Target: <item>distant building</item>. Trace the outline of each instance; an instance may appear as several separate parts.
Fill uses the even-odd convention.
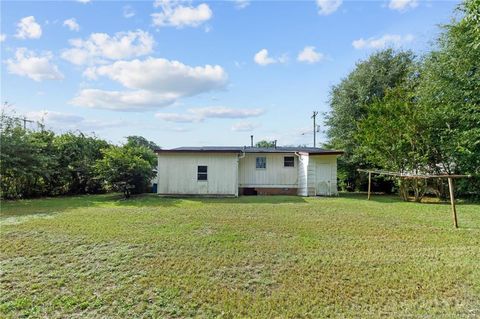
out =
[[[173,149],[160,149],[156,151],[158,158],[157,193],[163,195],[194,195],[217,196],[260,195],[273,195],[277,194],[307,196],[330,196],[337,195],[337,156],[342,155],[342,151],[327,150],[319,148],[299,147],[274,147],[268,148],[246,147],[181,147]]]

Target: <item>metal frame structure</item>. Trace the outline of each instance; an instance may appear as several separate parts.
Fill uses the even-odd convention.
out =
[[[458,228],[458,224],[456,208],[455,203],[454,192],[453,179],[460,178],[470,178],[472,175],[444,174],[435,175],[429,174],[408,174],[379,170],[357,169],[358,172],[368,173],[368,195],[367,199],[370,200],[371,194],[371,178],[372,174],[391,176],[406,179],[423,179],[444,178],[448,178],[449,192],[453,222],[455,228]]]

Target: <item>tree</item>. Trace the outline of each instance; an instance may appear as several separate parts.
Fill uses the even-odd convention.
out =
[[[18,120],[13,117],[2,114],[1,119],[1,130],[0,141],[1,149],[0,156],[1,192],[3,198],[15,198],[22,197],[25,189],[26,181],[30,179],[30,168],[33,163],[37,164],[37,158],[32,151],[31,143],[25,131]]]
[[[155,152],[156,149],[160,149],[160,148],[157,144],[152,141],[150,141],[145,138],[141,136],[127,136],[127,144],[125,145],[134,146],[143,146],[148,148]]]
[[[384,98],[378,100],[371,105],[368,116],[360,122],[354,139],[358,144],[357,152],[369,162],[374,163],[383,169],[406,174],[412,173],[417,174],[428,173],[428,141],[425,132],[427,128],[424,120],[426,115],[415,100],[415,87],[418,81],[414,78],[406,84],[393,89],[388,89]],[[400,180],[400,196],[407,201],[409,188],[413,189],[416,201],[420,201],[425,191],[425,181],[414,180],[411,184],[406,180]]]
[[[480,0],[468,0],[459,7],[462,17],[443,27],[443,31],[437,42],[436,49],[429,53],[418,63],[407,56],[399,60],[391,59],[391,55],[386,52],[374,55],[365,62],[360,63],[350,75],[332,90],[332,112],[328,120],[330,126],[329,132],[330,142],[334,147],[346,149],[346,157],[339,162],[339,176],[346,171],[348,176],[353,176],[357,167],[367,166],[409,173],[422,173],[433,174],[448,173],[472,174],[475,178],[460,181],[457,189],[462,194],[473,193],[480,194],[480,63],[480,44]],[[408,187],[413,188],[416,200],[421,198],[423,184],[415,180],[413,185],[400,185],[403,198],[408,196]],[[437,195],[445,194],[445,188],[440,181],[435,185]],[[392,74],[384,71],[387,64],[395,66]],[[371,77],[378,77],[377,81]]]
[[[459,181],[459,192],[480,194],[480,57],[480,0],[468,0],[459,7],[461,18],[443,27],[443,31],[437,42],[437,49],[426,55],[421,71],[421,82],[417,91],[419,103],[429,112],[426,120],[429,127],[430,149],[430,166],[438,171],[453,173],[473,174],[475,178]]]
[[[2,114],[1,118],[0,141],[1,148],[0,157],[1,193],[3,198],[22,198],[36,196],[52,195],[52,185],[55,183],[57,170],[55,153],[53,145],[54,132],[48,131],[44,131],[36,132],[25,130],[17,117],[9,116]]]
[[[376,164],[367,161],[356,149],[355,135],[358,129],[358,122],[369,116],[370,106],[375,102],[383,99],[387,90],[393,88],[406,81],[415,68],[414,55],[409,51],[396,52],[390,48],[373,54],[366,60],[358,63],[353,71],[337,85],[332,88],[330,94],[330,103],[331,111],[327,117],[326,123],[328,127],[327,133],[329,140],[327,146],[332,148],[345,150],[345,154],[338,161],[339,177],[343,176],[347,180],[344,181],[348,188],[358,189],[360,181],[356,169],[360,167],[369,167]]]
[[[107,149],[103,150],[103,158],[97,161],[96,166],[97,172],[110,188],[114,190],[123,192],[125,198],[130,197],[130,194],[134,194],[144,192],[151,179],[155,174],[153,170],[156,159],[155,154],[149,149],[145,147],[138,147],[126,145],[121,147],[113,146]]]
[[[273,141],[261,140],[255,144],[255,147],[264,148],[270,148],[275,147],[275,141]]]
[[[54,141],[59,164],[58,170],[61,172],[61,186],[63,189],[63,193],[74,194],[98,193],[102,191],[102,181],[96,176],[95,167],[95,162],[103,157],[101,150],[110,146],[107,142],[94,136],[87,136],[82,133],[77,134],[69,132],[56,137]]]

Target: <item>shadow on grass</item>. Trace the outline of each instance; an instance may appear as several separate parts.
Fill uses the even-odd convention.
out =
[[[372,202],[385,203],[409,203],[413,204],[442,205],[450,205],[449,199],[445,200],[439,200],[434,197],[426,197],[420,202],[415,202],[413,199],[407,202],[401,199],[398,195],[386,194],[378,194],[373,193],[370,198],[370,200],[367,199],[367,192],[357,192],[353,193],[345,192],[341,192],[339,197],[346,199],[357,200],[363,200]],[[467,201],[463,199],[459,198],[455,199],[455,204],[465,206],[474,205],[478,205],[478,202],[471,201]]]
[[[252,196],[230,197],[217,197],[213,198],[201,197],[162,197],[155,194],[147,194],[135,195],[128,199],[124,199],[122,194],[115,193],[110,194],[92,195],[64,196],[12,201],[2,201],[1,208],[0,218],[23,217],[30,215],[36,215],[55,214],[60,212],[79,208],[98,207],[173,207],[192,204],[212,204],[216,203],[225,204],[271,204],[302,203],[306,202],[304,198],[296,196]]]
[[[362,200],[371,202],[390,203],[404,203],[404,201],[399,198],[399,197],[395,195],[377,194],[372,194],[370,198],[370,200],[368,200],[367,196],[368,196],[366,192],[357,192],[353,193],[347,192],[339,192],[339,197],[344,199],[351,200]]]
[[[305,203],[306,201],[303,197],[295,196],[283,196],[279,195],[273,196],[250,196],[228,197],[201,197],[189,196],[181,197],[159,196],[155,194],[142,194],[140,195],[132,196],[130,199],[117,201],[117,205],[122,206],[175,206],[188,203],[211,204],[217,203],[226,204],[274,204],[297,203]]]

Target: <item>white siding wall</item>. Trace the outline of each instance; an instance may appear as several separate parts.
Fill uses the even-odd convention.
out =
[[[298,189],[297,194],[301,196],[308,196],[308,175],[309,155],[307,154],[301,154],[298,158]]]
[[[237,154],[207,153],[161,153],[158,157],[158,177],[159,175],[158,190],[158,194],[185,195],[238,195],[238,158]],[[208,181],[197,181],[197,166],[202,165],[208,166]]]
[[[288,187],[290,188],[297,187],[298,183],[298,157],[291,153],[247,153],[244,158],[240,159],[239,166],[239,181],[240,187]],[[266,169],[256,169],[256,157],[266,157]],[[284,156],[293,156],[295,160],[295,164],[294,167],[284,167]]]
[[[334,195],[338,195],[337,186],[337,155],[315,155],[310,157],[309,174],[309,183],[310,187],[314,187],[316,195],[330,196]]]
[[[316,196],[316,161],[314,156],[309,156],[309,163],[307,171],[307,178],[308,196]]]

